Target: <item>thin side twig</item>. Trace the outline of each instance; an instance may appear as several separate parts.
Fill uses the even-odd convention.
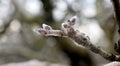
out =
[[[88,36],[87,36],[83,33],[77,30],[76,30],[72,27],[76,22],[76,17],[77,16],[73,17],[66,22],[64,23],[62,23],[61,27],[63,28],[60,30],[56,30],[52,29],[52,27],[45,24],[42,25],[42,28],[39,28],[35,31],[38,33],[44,36],[54,36],[61,37],[65,37],[69,38],[77,43],[79,44],[77,45],[81,45],[95,53],[100,55],[106,59],[112,61],[120,61],[120,56],[118,55],[114,55],[105,51],[99,47],[97,47],[93,44],[91,42]]]

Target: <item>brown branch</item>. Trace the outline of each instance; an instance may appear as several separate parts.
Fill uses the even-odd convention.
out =
[[[85,36],[81,34],[79,33],[81,32],[77,33],[75,32],[77,31],[73,31],[75,30],[71,28],[72,31],[70,32],[68,32],[68,38],[70,38],[80,45],[84,46],[85,47],[93,52],[98,54],[105,58],[106,59],[112,61],[116,61],[114,60],[119,61],[120,61],[120,57],[112,54],[111,53],[107,53],[107,52],[103,50],[98,47],[94,46],[94,44],[92,44],[90,40]]]
[[[120,33],[120,4],[119,0],[112,0],[112,2],[114,9],[117,21],[119,28],[119,35]]]
[[[51,0],[41,0],[43,4],[43,8],[45,13],[43,14],[46,16],[43,16],[45,20],[45,23],[50,24],[55,21],[54,20],[52,13],[53,7],[53,6],[51,2]]]
[[[65,37],[69,38],[74,41],[80,45],[81,45],[95,53],[100,55],[106,59],[112,61],[120,61],[120,56],[111,54],[112,53],[107,53],[107,52],[98,47],[94,46],[94,44],[92,44],[88,36],[87,36],[83,33],[80,32],[76,30],[72,27],[75,23],[76,21],[76,17],[72,17],[71,19],[64,23],[63,22],[61,27],[63,28],[60,30],[53,30],[50,26],[43,24],[45,25],[41,26],[43,27],[36,30],[37,32],[38,33],[44,36],[54,36],[61,37]]]
[[[112,2],[114,9],[117,21],[119,29],[118,32],[120,35],[120,4],[119,0],[112,0]],[[115,47],[114,47],[116,51],[116,52],[120,53],[120,40],[119,38],[118,43],[115,43]]]

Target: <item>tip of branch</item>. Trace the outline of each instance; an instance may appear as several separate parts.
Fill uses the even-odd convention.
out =
[[[39,35],[46,35],[47,33],[47,31],[46,30],[42,28],[40,28],[32,30]]]
[[[48,30],[52,30],[52,27],[46,24],[42,24],[43,29]]]
[[[73,21],[77,19],[77,16],[74,16],[70,18],[70,21]]]
[[[75,24],[76,22],[77,16],[72,16],[74,17],[71,17],[68,21],[71,26]]]

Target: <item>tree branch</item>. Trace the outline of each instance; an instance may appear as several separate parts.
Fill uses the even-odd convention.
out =
[[[120,36],[120,4],[119,0],[112,0],[112,2],[114,9],[117,21],[119,29],[118,32]],[[118,43],[115,43],[115,47],[114,47],[116,51],[116,52],[120,53],[120,39],[119,37]]]
[[[88,36],[87,37],[84,33],[80,32],[79,31],[74,29],[73,26],[76,22],[76,16],[73,17],[66,22],[64,23],[62,23],[61,28],[62,26],[61,30],[53,30],[52,27],[45,24],[42,25],[42,28],[39,28],[34,31],[37,32],[37,33],[42,35],[45,36],[52,36],[61,37],[65,37],[69,38],[74,41],[80,45],[81,45],[95,53],[100,55],[106,59],[112,61],[120,61],[120,56],[111,54],[112,53],[107,53],[107,52],[98,47],[94,46],[94,44],[92,44]]]
[[[54,20],[52,13],[53,7],[53,6],[51,2],[51,0],[41,0],[43,4],[43,8],[45,13],[43,14],[46,15],[42,17],[45,19],[45,23],[49,24],[55,21]]]
[[[119,0],[112,0],[112,2],[114,9],[116,17],[118,23],[119,29],[119,35],[120,33],[120,5]]]

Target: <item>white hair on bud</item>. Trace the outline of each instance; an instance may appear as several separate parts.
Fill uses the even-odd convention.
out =
[[[67,23],[63,23],[61,24],[62,30],[63,30],[66,35],[67,33],[67,29],[71,26]]]
[[[68,21],[69,25],[73,26],[76,22],[77,16],[75,16],[71,17]]]
[[[69,25],[66,23],[62,23],[62,28],[69,28]]]
[[[42,24],[43,29],[48,30],[52,30],[52,27],[48,25],[44,24]]]
[[[49,26],[45,24],[42,24],[42,28],[45,29],[46,26]]]
[[[70,18],[72,19],[77,19],[77,16],[73,16],[73,17]]]

